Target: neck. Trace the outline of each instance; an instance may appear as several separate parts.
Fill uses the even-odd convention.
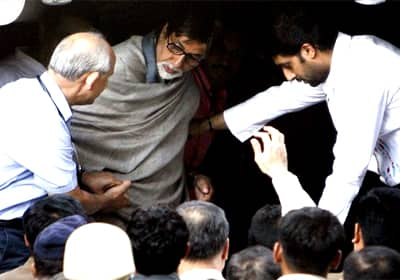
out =
[[[72,81],[67,79],[63,77],[59,74],[50,69],[48,69],[48,73],[50,77],[54,80],[61,90],[67,100],[68,104],[72,106],[73,105],[77,104],[76,100],[76,96],[80,89],[81,89],[82,85],[79,81]]]
[[[298,270],[298,269],[291,267],[285,262],[287,261],[283,261],[281,264],[281,267],[282,275],[297,274],[310,274],[312,273],[310,273]],[[321,275],[322,274],[312,274],[312,275],[318,276],[321,277],[326,278],[328,274],[328,270]]]
[[[181,274],[187,271],[189,271],[195,269],[214,269],[222,272],[223,269],[225,265],[225,261],[222,260],[222,258],[215,257],[205,260],[195,260],[197,261],[189,260],[185,259],[187,258],[182,259],[180,264],[178,268],[178,274]]]

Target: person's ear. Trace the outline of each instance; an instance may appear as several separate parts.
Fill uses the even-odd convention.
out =
[[[229,252],[230,242],[228,237],[225,242],[222,254],[222,258],[223,260],[227,260],[229,255]]]
[[[273,248],[273,257],[276,263],[280,264],[282,261],[282,247],[280,243],[279,242],[275,242]]]
[[[182,259],[187,257],[189,255],[191,248],[191,246],[189,242],[187,242],[184,255],[182,258]]]
[[[316,56],[317,51],[315,47],[312,45],[308,43],[304,43],[301,47],[300,51],[301,55],[301,57],[310,59],[314,59]]]
[[[98,72],[90,72],[86,77],[85,82],[86,88],[90,90],[92,90],[96,82],[100,77],[100,73]]]
[[[37,275],[37,271],[35,265],[35,261],[33,260],[31,264],[31,272],[34,277],[35,279]]]
[[[334,258],[331,263],[331,270],[336,270],[339,266],[341,262],[342,258],[342,251],[340,250],[338,250]]]
[[[362,231],[361,227],[359,223],[355,223],[354,226],[354,235],[352,240],[353,246],[354,251],[358,251],[364,248],[364,243],[362,235]]]
[[[24,234],[24,243],[26,247],[30,248],[30,244],[27,238],[26,234]]]

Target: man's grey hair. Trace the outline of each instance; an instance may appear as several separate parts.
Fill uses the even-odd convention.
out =
[[[106,74],[112,70],[112,63],[108,44],[102,34],[98,32],[86,32],[95,37],[95,42],[93,46],[87,47],[88,46],[83,47],[83,43],[81,39],[72,39],[71,35],[64,38],[56,47],[51,57],[49,64],[49,68],[60,75],[69,80],[74,81],[76,80],[84,74],[88,72],[99,72],[102,74]]]
[[[223,209],[216,205],[210,202],[192,200],[194,201],[188,201],[181,204],[177,207],[177,211],[184,219],[189,230],[189,236],[190,250],[186,258],[192,261],[209,259],[217,255],[224,247],[225,243],[229,236],[229,225]]]

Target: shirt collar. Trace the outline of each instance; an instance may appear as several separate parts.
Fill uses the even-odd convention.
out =
[[[62,116],[60,116],[64,119],[65,123],[69,122],[72,116],[72,112],[70,107],[64,94],[59,87],[55,81],[49,76],[47,72],[44,72],[40,77],[49,94],[55,105],[58,109]]]
[[[157,68],[156,55],[156,51],[155,51],[157,40],[158,35],[154,30],[143,37],[142,42],[142,48],[146,63],[146,82],[149,83],[155,83],[160,82],[161,78],[159,76]]]
[[[308,274],[296,273],[292,273],[294,274],[287,274],[282,276],[277,279],[280,280],[325,280],[327,279],[323,277],[318,275]]]
[[[189,270],[185,272],[183,272],[180,276],[181,279],[190,279],[194,280],[199,279],[207,279],[224,280],[224,278],[221,271],[220,271],[216,269],[204,268],[194,268],[196,269]]]
[[[179,280],[178,274],[174,273],[166,275],[148,275],[148,276],[137,273],[133,278],[133,279],[138,280],[152,280],[150,279],[158,280],[162,280],[160,279],[167,280]]]
[[[348,35],[343,33],[339,32],[332,52],[332,56],[331,60],[330,71],[325,83],[325,85],[329,87],[331,85],[335,83],[335,80],[338,73],[338,69],[340,69],[340,66],[343,61],[346,50],[349,46],[351,40],[351,36]]]

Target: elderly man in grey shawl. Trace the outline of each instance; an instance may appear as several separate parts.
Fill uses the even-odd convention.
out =
[[[99,217],[125,226],[133,209],[139,206],[145,206],[162,203],[174,207],[188,199],[183,158],[184,147],[188,134],[189,124],[199,105],[199,92],[190,71],[199,65],[208,50],[214,28],[214,19],[209,10],[188,7],[179,16],[175,15],[160,28],[144,36],[132,36],[127,40],[113,47],[117,57],[114,75],[110,78],[108,86],[101,96],[92,105],[75,107],[71,126],[73,138],[77,148],[79,159],[85,170],[106,170],[132,182],[128,194],[132,207],[104,213]],[[212,187],[210,183],[204,193],[205,198]]]

